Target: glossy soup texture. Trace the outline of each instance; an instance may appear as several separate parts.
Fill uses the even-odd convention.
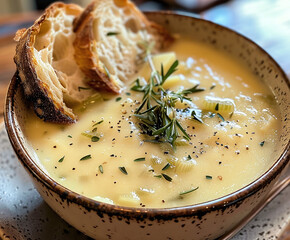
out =
[[[27,124],[25,133],[34,149],[40,164],[46,173],[60,184],[78,193],[97,200],[124,206],[148,208],[185,206],[212,200],[233,192],[245,186],[263,174],[274,162],[273,152],[277,143],[280,129],[280,118],[277,105],[271,91],[244,66],[237,60],[204,44],[186,39],[180,39],[175,42],[166,55],[161,55],[154,58],[155,67],[160,70],[160,61],[167,70],[175,58],[179,60],[178,70],[164,84],[164,88],[174,91],[190,88],[198,84],[204,91],[187,95],[193,101],[176,102],[176,117],[191,138],[189,142],[178,137],[175,151],[169,143],[155,143],[144,141],[149,138],[142,134],[134,113],[139,106],[144,94],[130,90],[131,85],[135,78],[130,81],[120,96],[99,95],[74,110],[79,112],[79,122],[70,126],[45,123],[32,114]],[[187,109],[200,109],[202,123],[191,117]],[[144,66],[138,75],[148,76],[149,67]],[[228,109],[222,110],[226,103]]]

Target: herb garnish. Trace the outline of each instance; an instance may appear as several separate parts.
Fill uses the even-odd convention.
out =
[[[189,190],[185,191],[179,193],[180,196],[190,193],[198,189],[200,187],[196,187]]]
[[[123,174],[128,175],[128,173],[125,167],[119,167],[119,169]]]
[[[91,159],[91,154],[87,155],[81,158],[80,161]]]
[[[64,155],[63,157],[58,160],[58,162],[61,162],[59,163],[63,162],[63,161],[65,157]]]
[[[99,165],[99,170],[103,175],[103,166],[101,165]]]
[[[95,127],[95,126],[100,124],[105,120],[101,120],[93,124],[93,127]]]
[[[145,161],[145,157],[140,157],[142,158],[138,158],[133,161],[136,162]]]
[[[120,34],[119,32],[109,32],[105,35],[110,36],[114,36]]]
[[[162,178],[162,175],[154,175],[154,177],[158,178]]]
[[[146,140],[147,141],[159,143],[167,142],[175,149],[175,142],[177,138],[182,137],[188,141],[191,140],[189,136],[176,118],[176,112],[175,105],[178,101],[182,102],[185,100],[192,101],[186,95],[197,92],[204,91],[204,88],[198,88],[199,84],[191,88],[174,92],[169,90],[165,90],[162,86],[167,79],[177,70],[178,60],[174,62],[165,74],[163,66],[161,63],[161,72],[156,71],[152,58],[151,53],[152,44],[144,43],[145,48],[146,58],[151,69],[151,76],[147,84],[143,85],[141,84],[139,79],[136,79],[131,89],[131,90],[144,93],[141,105],[135,110],[135,115],[140,121],[139,126],[143,132],[149,136],[154,137],[154,139]],[[195,120],[201,121],[200,117],[194,112],[192,116]]]
[[[71,137],[73,136],[69,135],[66,137],[73,138]]]
[[[217,115],[222,121],[225,121],[224,117],[220,114],[218,112]]]
[[[164,179],[170,182],[172,181],[172,178],[169,176],[163,173],[160,174],[164,177]]]
[[[96,126],[102,123],[105,120],[101,120],[97,122],[92,125],[93,129],[90,131],[86,131],[81,133],[81,135],[82,135],[91,139],[92,142],[98,142],[100,140],[100,136],[97,136],[97,128]]]
[[[265,141],[261,141],[263,142],[260,142],[260,146],[263,147],[265,143]]]
[[[92,88],[84,87],[79,86],[78,89],[78,91],[85,90],[90,90]]]
[[[210,179],[211,181],[212,177],[213,176],[208,175],[206,175],[206,179]]]
[[[91,141],[93,142],[97,142],[101,139],[97,136],[93,136],[92,138],[91,136]]]
[[[103,67],[105,71],[108,78],[110,78],[110,74],[109,71],[105,65],[103,65]]]
[[[168,163],[162,168],[162,172],[163,171],[169,168],[170,167],[170,163]]]
[[[114,100],[117,102],[121,100],[122,98],[123,97],[118,97]]]
[[[218,111],[219,109],[219,103],[217,103],[215,107],[215,110]]]

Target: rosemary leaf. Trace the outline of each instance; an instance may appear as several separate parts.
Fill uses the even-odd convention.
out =
[[[97,142],[101,139],[97,136],[93,136],[92,138],[91,136],[91,141],[93,142]]]
[[[160,174],[164,177],[164,179],[170,182],[172,181],[172,178],[169,176],[163,173]]]
[[[222,121],[225,121],[224,117],[220,114],[218,112],[217,115]]]
[[[120,34],[119,32],[109,32],[105,35],[110,36],[114,36]]]
[[[96,127],[95,126],[100,124],[103,123],[104,120],[101,120],[99,121],[95,123],[94,123],[92,127]]]
[[[191,190],[184,191],[179,193],[180,196],[190,193],[198,189],[200,187],[196,187],[194,188],[189,189]]]
[[[103,175],[104,170],[103,172],[103,166],[101,165],[99,165],[99,170]]]
[[[91,154],[87,155],[81,158],[80,161],[91,159]]]
[[[78,89],[78,91],[85,90],[90,90],[92,88],[84,87],[79,86]]]
[[[58,162],[61,162],[59,163],[63,162],[63,161],[65,157],[64,155],[63,157],[58,160]]]
[[[125,167],[119,167],[119,169],[123,174],[128,175],[128,173]]]
[[[140,157],[142,158],[138,158],[133,161],[136,162],[145,161],[145,157]]]
[[[167,170],[170,166],[170,163],[168,163],[162,168],[162,172],[163,171]]]

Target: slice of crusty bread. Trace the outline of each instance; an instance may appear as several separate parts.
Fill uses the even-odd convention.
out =
[[[127,0],[96,0],[92,2],[74,22],[74,30],[76,33],[76,38],[74,42],[75,52],[75,58],[77,63],[89,79],[89,85],[97,89],[104,89],[116,93],[120,92],[124,82],[137,71],[138,67],[136,63],[138,57],[144,50],[139,43],[144,42],[155,42],[154,50],[159,50],[169,44],[173,39],[169,33],[165,29],[158,25],[149,21],[136,7],[133,3]]]
[[[74,59],[74,52],[73,43],[75,36],[72,26],[74,18],[81,14],[83,9],[77,5],[71,4],[55,3],[47,8],[45,12],[40,18],[35,21],[34,25],[27,29],[23,29],[18,31],[15,38],[18,42],[14,59],[23,85],[25,94],[34,104],[34,108],[37,115],[47,121],[59,123],[72,123],[76,121],[76,116],[66,104],[82,101],[92,94],[92,90],[87,90],[85,83],[85,76],[76,63]]]

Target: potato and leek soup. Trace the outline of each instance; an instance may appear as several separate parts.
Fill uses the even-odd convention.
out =
[[[77,123],[69,126],[46,123],[32,114],[26,126],[25,132],[38,157],[40,165],[49,176],[65,187],[90,198],[107,203],[124,206],[146,208],[159,208],[176,207],[200,203],[221,197],[240,189],[259,177],[273,164],[273,153],[280,129],[280,118],[274,95],[261,81],[236,59],[205,44],[187,39],[179,39],[164,53],[151,56],[149,43],[144,56],[140,57],[140,71],[127,84],[119,95],[112,95],[97,93],[73,109],[79,116]],[[78,91],[86,91],[86,87],[80,86]]]

